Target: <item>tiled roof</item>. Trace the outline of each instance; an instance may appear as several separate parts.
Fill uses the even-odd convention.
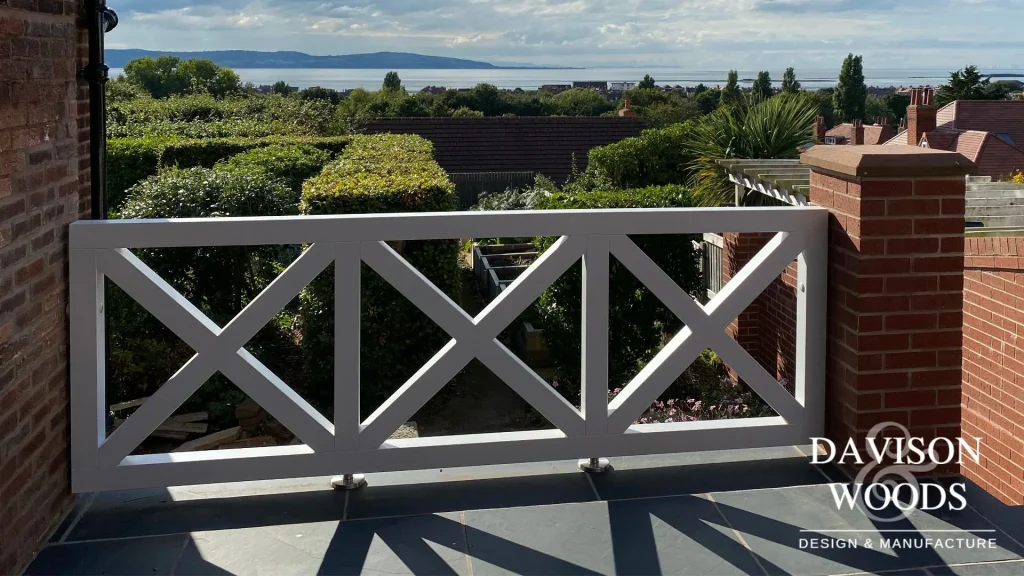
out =
[[[895,133],[891,126],[869,125],[864,125],[864,145],[875,145],[883,143],[890,139]],[[854,129],[852,123],[844,123],[836,126],[826,132],[826,136],[830,136],[843,138],[848,142],[853,140]]]
[[[889,145],[907,145],[908,143],[907,131],[903,130],[896,135],[891,139],[885,142],[884,144]]]
[[[925,134],[923,138],[927,143],[929,148],[940,150],[950,150],[957,139],[959,135],[958,131],[938,130]]]
[[[923,138],[929,148],[958,152],[976,163],[978,175],[999,178],[1004,177],[1019,169],[1024,169],[1024,151],[1001,140],[989,131],[939,129],[925,134]]]
[[[955,128],[954,123],[956,115],[956,108],[957,102],[954,101],[939,109],[936,113],[936,124],[937,128]]]
[[[972,130],[996,133],[1007,133],[1018,147],[1024,147],[1024,101],[1015,101],[1003,100],[1001,101],[955,101],[955,117],[953,121],[953,128],[964,130]]]
[[[987,137],[983,145],[978,162],[978,174],[987,175],[1002,179],[1012,174],[1018,170],[1024,170],[1024,151],[1017,147],[1011,146],[991,133],[986,133]]]
[[[593,148],[639,135],[646,125],[640,118],[603,117],[478,117],[474,118],[399,118],[378,120],[364,127],[365,133],[415,133],[433,142],[437,161],[447,172],[508,172],[529,171],[545,175],[561,183],[571,174],[574,155],[579,171],[586,167],[589,151]]]

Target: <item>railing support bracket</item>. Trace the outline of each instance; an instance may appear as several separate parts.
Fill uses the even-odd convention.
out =
[[[582,471],[588,473],[601,473],[606,472],[612,469],[610,462],[607,458],[590,458],[588,459],[580,459],[578,462],[578,468]]]
[[[335,476],[331,478],[330,483],[331,487],[336,490],[355,490],[366,486],[367,484],[364,474],[345,474],[340,476]]]

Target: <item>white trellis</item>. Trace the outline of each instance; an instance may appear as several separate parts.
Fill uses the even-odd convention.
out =
[[[84,491],[592,457],[799,444],[823,431],[823,410],[827,211],[812,207],[681,209],[466,213],[82,222],[71,225],[72,480],[75,491]],[[376,411],[361,421],[359,409],[360,264],[369,265],[450,335],[452,339]],[[134,248],[252,245],[259,244],[308,244],[304,253],[227,325],[219,327],[128,250]],[[112,434],[105,436],[103,277],[107,277],[198,352]],[[243,348],[250,338],[333,261],[335,265],[335,409],[332,423]],[[393,240],[492,237],[560,236],[559,240],[488,307],[472,318],[384,242]],[[303,445],[203,452],[136,455],[129,454],[218,370],[298,436]],[[550,284],[581,258],[583,263],[582,406],[578,410],[496,339]],[[556,430],[389,440],[391,435],[475,357],[550,421]],[[608,403],[608,256],[613,255],[682,320],[685,326],[612,401]],[[627,236],[637,234],[698,234],[719,231],[779,233],[704,307],[691,298]],[[778,413],[776,417],[645,425],[632,424],[705,348],[712,348]],[[799,261],[795,395],[789,393],[725,332],[725,328],[795,259]]]

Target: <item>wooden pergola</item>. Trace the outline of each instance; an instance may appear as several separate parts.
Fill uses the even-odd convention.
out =
[[[740,205],[748,191],[755,191],[785,203],[797,206],[805,206],[809,204],[807,197],[810,186],[810,168],[796,159],[722,159],[717,162],[727,170],[730,179],[736,186],[736,205]]]

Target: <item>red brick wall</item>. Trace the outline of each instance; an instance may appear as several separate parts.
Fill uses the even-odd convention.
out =
[[[90,204],[87,90],[76,79],[87,38],[79,22],[80,2],[55,0],[0,0],[0,520],[0,574],[18,573],[73,503],[69,487],[67,281],[67,232],[69,222],[87,216]]]
[[[794,365],[796,357],[797,297],[796,290],[798,269],[796,262],[792,262],[780,277],[767,287],[758,301],[761,327],[759,331],[759,360],[766,370],[791,390],[794,386]]]
[[[838,444],[853,436],[860,443],[874,424],[893,420],[908,427],[913,435],[927,439],[939,436],[954,438],[960,434],[960,385],[965,184],[963,178],[931,180],[925,179],[864,180],[830,175],[816,171],[811,174],[810,200],[830,209],[828,333],[826,432]]]
[[[792,387],[794,375],[796,324],[796,291],[797,266],[794,261],[748,308],[729,325],[727,332],[773,376]],[[746,265],[774,235],[770,233],[724,233],[723,237],[722,280],[727,282]],[[734,381],[739,377],[730,370],[730,374]]]
[[[1024,505],[1024,342],[1021,338],[1024,333],[1024,237],[969,238],[965,246],[964,318],[962,395],[963,435],[982,438],[981,464],[965,461],[961,472],[1006,504]]]

